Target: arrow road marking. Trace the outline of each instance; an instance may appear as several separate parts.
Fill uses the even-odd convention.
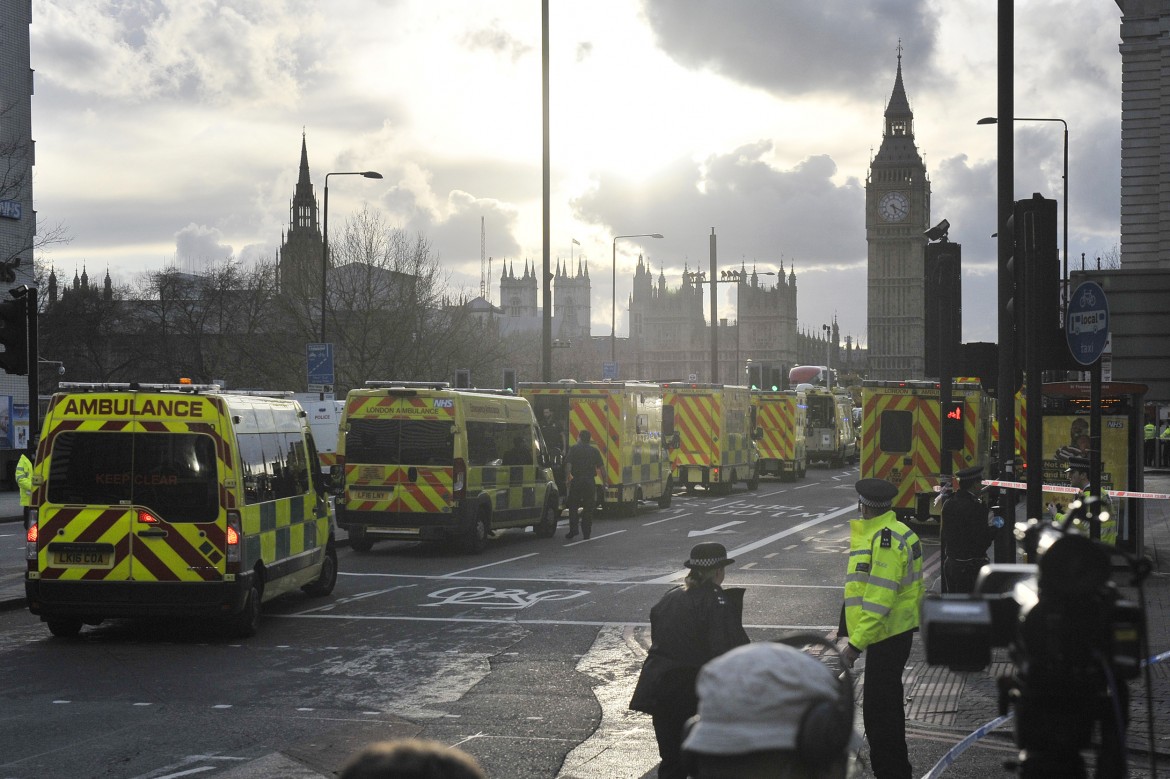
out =
[[[731,533],[735,531],[723,530],[725,528],[744,523],[744,521],[733,521],[704,530],[693,530],[688,532],[688,537],[704,536],[705,535],[721,533]]]

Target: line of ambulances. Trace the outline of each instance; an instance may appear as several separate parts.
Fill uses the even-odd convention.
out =
[[[804,475],[802,410],[790,407],[794,393],[754,398],[746,387],[688,383],[602,382],[526,383],[519,392],[451,388],[443,382],[372,381],[349,392],[340,414],[330,476],[325,474],[312,427],[331,411],[326,405],[305,407],[289,393],[229,393],[214,385],[63,384],[48,404],[34,468],[31,520],[26,539],[27,603],[57,637],[75,636],[84,625],[122,617],[203,617],[219,619],[241,636],[256,632],[263,602],[297,590],[320,596],[331,594],[337,578],[336,528],[344,528],[355,552],[367,552],[379,540],[449,540],[471,553],[480,552],[497,530],[531,527],[538,538],[554,536],[562,509],[562,443],[571,444],[587,429],[602,454],[597,502],[605,509],[628,512],[645,500],[668,508],[675,488],[726,494],[738,482],[757,490],[762,472],[759,441],[769,446],[764,466],[777,475]],[[551,450],[533,410],[550,409],[565,437]],[[773,415],[776,402],[789,410]]]

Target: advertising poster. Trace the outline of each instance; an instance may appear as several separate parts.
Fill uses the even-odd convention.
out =
[[[0,448],[7,449],[12,449],[14,444],[13,437],[13,399],[11,395],[0,396]]]
[[[29,408],[27,403],[13,404],[11,417],[14,437],[14,448],[20,450],[26,449],[29,444]]]
[[[1043,419],[1044,456],[1043,461],[1043,480],[1045,485],[1069,485],[1068,476],[1065,472],[1070,457],[1089,457],[1089,415],[1045,415]],[[1101,463],[1101,485],[1106,491],[1127,489],[1128,464],[1129,417],[1103,415],[1101,421],[1102,444]],[[1044,506],[1054,505],[1063,510],[1074,498],[1070,493],[1044,492]],[[1124,526],[1125,500],[1114,499],[1112,503],[1119,520],[1119,527]]]

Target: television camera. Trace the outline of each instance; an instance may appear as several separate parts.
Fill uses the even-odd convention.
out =
[[[955,671],[976,671],[990,666],[992,647],[1008,647],[1013,670],[998,680],[1000,716],[1014,708],[1016,741],[1019,751],[1018,776],[1068,779],[1087,776],[1082,751],[1096,748],[1096,778],[1112,779],[1126,776],[1125,747],[1128,718],[1128,681],[1140,675],[1147,650],[1143,605],[1123,597],[1112,577],[1115,570],[1130,577],[1127,585],[1139,588],[1150,571],[1149,562],[1087,537],[1073,528],[1091,518],[1096,523],[1095,498],[1074,501],[1062,522],[1034,519],[1016,524],[1015,535],[1032,564],[988,564],[981,571],[973,594],[930,596],[923,603],[921,627],[928,665],[944,665]]]

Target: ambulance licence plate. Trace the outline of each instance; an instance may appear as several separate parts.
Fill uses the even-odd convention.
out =
[[[386,490],[368,490],[350,489],[349,496],[351,500],[366,501],[372,501],[389,500],[391,497],[391,492]]]
[[[54,549],[50,549],[51,564],[55,567],[80,567],[106,569],[113,568],[113,548],[106,545],[96,546],[89,548],[80,548],[76,546]]]

